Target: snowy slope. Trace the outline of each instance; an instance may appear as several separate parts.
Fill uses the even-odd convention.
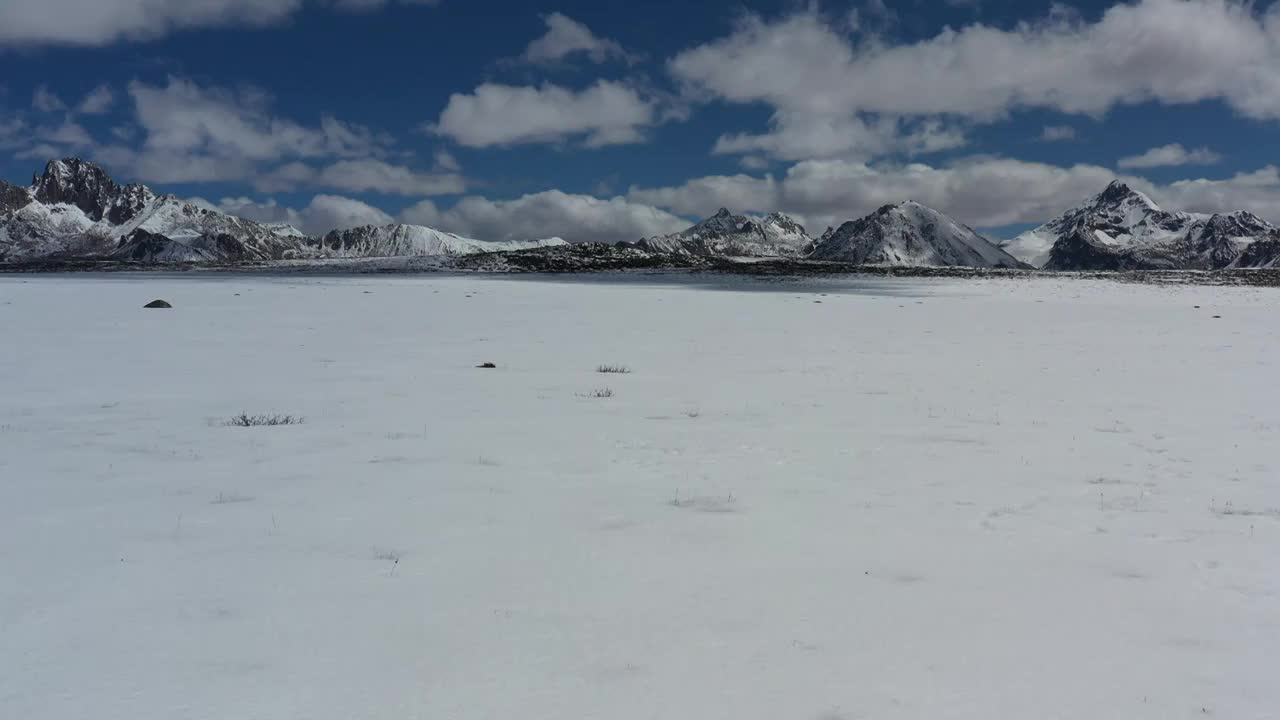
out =
[[[324,257],[383,257],[468,254],[521,250],[566,244],[559,238],[522,242],[484,242],[413,225],[359,228],[331,233],[322,240],[311,238],[288,224],[262,224],[196,205],[171,195],[158,196],[143,185],[118,186],[101,167],[76,158],[51,161],[28,189],[0,184],[0,261],[78,258],[108,258],[149,262],[225,262]]]
[[[131,275],[0,277],[0,716],[7,720],[855,720],[1271,720],[1280,706],[1280,458],[1277,454],[1280,291],[1270,288],[1147,286],[1050,277],[1007,281],[867,280],[757,282],[709,277],[593,282],[439,276],[334,278]],[[301,426],[244,429],[219,424],[237,412],[302,414]],[[630,375],[597,375],[606,362],[630,366]],[[155,297],[172,301],[174,310],[142,310]],[[581,397],[608,386],[612,399]]]
[[[321,253],[328,257],[394,257],[417,256],[452,256],[515,251],[567,245],[561,238],[527,241],[480,241],[422,226],[403,224],[393,224],[384,226],[366,226],[331,232],[319,241]]]
[[[1165,211],[1144,194],[1117,180],[1110,184],[1103,192],[1052,221],[1003,244],[1002,248],[1031,265],[1053,270],[1190,269],[1216,269],[1241,266],[1260,267],[1275,261],[1275,255],[1257,251],[1247,256],[1244,251],[1255,241],[1280,235],[1280,231],[1249,212],[1213,215]]]
[[[652,252],[672,254],[737,257],[803,257],[812,249],[813,241],[802,226],[792,218],[782,213],[772,213],[763,218],[735,215],[723,207],[715,215],[680,233],[650,238],[628,245]]]
[[[1017,260],[969,228],[938,212],[916,202],[910,201],[884,207],[874,213],[859,220],[847,222],[824,235],[811,255],[811,259],[874,265],[918,266],[958,266],[988,268],[1016,268],[1022,266]]]
[[[136,260],[162,262],[182,260],[256,260],[295,257],[307,254],[308,238],[289,226],[268,226],[197,206],[170,195],[158,196],[142,185],[119,186],[102,168],[77,158],[51,161],[25,192],[25,205],[0,215],[0,260],[20,261],[47,258],[88,257],[125,257]],[[4,194],[12,199],[6,207],[24,198],[9,189]]]

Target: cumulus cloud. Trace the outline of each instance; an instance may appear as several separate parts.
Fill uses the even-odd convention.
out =
[[[658,116],[655,100],[643,98],[636,89],[621,83],[601,80],[581,92],[550,84],[534,87],[486,83],[476,88],[472,94],[453,94],[437,123],[429,129],[462,145],[476,148],[536,143],[558,143],[582,137],[587,147],[633,143],[642,140],[644,129],[656,123]]]
[[[437,150],[434,156],[435,166],[436,171],[451,172],[459,172],[461,169],[461,165],[453,155],[446,150]]]
[[[782,178],[743,175],[700,178],[672,188],[632,188],[627,198],[689,215],[706,216],[722,206],[757,213],[779,210],[799,216],[813,232],[865,215],[884,205],[912,199],[937,209],[977,228],[1044,221],[1081,199],[1097,193],[1116,176],[1110,169],[1088,165],[1062,167],[1002,158],[977,157],[939,168],[925,164],[872,164],[843,160],[805,161],[792,166]]]
[[[77,46],[100,46],[126,40],[131,41],[153,39],[184,30],[215,27],[261,27],[285,21],[307,5],[328,6],[341,10],[371,10],[394,2],[416,5],[434,5],[438,0],[8,0],[0,3],[0,46],[70,45]]]
[[[291,191],[301,187],[323,187],[356,192],[371,192],[387,194],[420,196],[457,194],[465,190],[466,184],[463,177],[453,172],[438,173],[417,171],[405,166],[392,164],[382,160],[367,158],[365,159],[341,160],[323,167],[315,167],[300,162],[288,163],[256,178],[254,182],[256,189],[265,192]]]
[[[423,201],[405,210],[400,217],[404,222],[421,224],[483,240],[511,240],[559,237],[571,243],[633,241],[646,237],[683,230],[690,225],[689,221],[665,211],[619,197],[604,199],[552,190],[524,196],[513,200],[492,200],[481,197],[465,197],[450,209],[440,210],[432,201]]]
[[[1280,120],[1280,4],[1261,12],[1257,4],[1226,0],[1141,0],[1112,7],[1093,23],[1059,7],[1042,20],[1004,29],[978,24],[952,29],[916,43],[898,44],[880,36],[851,35],[813,9],[772,21],[748,14],[729,36],[681,53],[670,61],[669,70],[690,96],[736,103],[764,103],[776,109],[767,141],[755,141],[755,149],[814,157],[861,150],[868,155],[882,150],[884,135],[868,132],[868,116],[947,118],[979,123],[1001,118],[1017,108],[1039,108],[1098,117],[1117,105],[1153,101],[1173,105],[1220,99],[1245,117]],[[804,136],[825,127],[837,129],[827,142],[806,141]],[[849,143],[836,142],[844,134],[855,138]]]
[[[885,117],[872,118],[785,111],[778,111],[771,121],[772,131],[762,134],[741,133],[721,135],[713,147],[713,154],[762,153],[785,160],[799,160],[818,157],[870,158],[892,153],[915,155],[962,147],[967,142],[964,132],[955,127],[948,127],[935,120],[912,123],[899,118]]]
[[[344,123],[332,117],[324,117],[318,127],[307,127],[272,114],[269,109],[270,99],[264,92],[250,90],[234,91],[200,86],[188,79],[170,77],[165,85],[153,86],[136,81],[129,84],[129,93],[135,104],[137,120],[147,134],[145,143],[148,148],[165,151],[200,152],[249,160],[274,160],[286,156],[314,157],[318,156],[363,157],[379,152],[384,141],[365,128]]]
[[[1150,189],[1153,199],[1172,209],[1206,213],[1224,213],[1245,210],[1252,212],[1276,224],[1280,224],[1280,169],[1272,164],[1256,171],[1238,174],[1226,179],[1186,179]]]
[[[1077,132],[1074,127],[1066,125],[1058,125],[1054,126],[1045,126],[1040,137],[1043,142],[1060,142],[1073,140],[1077,138]]]
[[[447,210],[426,199],[402,211],[398,221],[425,225],[485,240],[527,239],[559,236],[571,242],[617,242],[679,231],[722,206],[753,214],[781,210],[797,217],[813,233],[868,214],[883,205],[913,199],[938,209],[974,227],[1001,227],[1013,224],[1043,222],[1101,191],[1116,175],[1106,168],[1086,164],[1064,167],[993,157],[974,157],[941,168],[922,164],[876,165],[839,160],[799,162],[782,177],[742,175],[702,177],[671,188],[632,188],[625,197],[605,199],[550,190],[507,201],[468,196]],[[1161,185],[1133,175],[1122,178],[1169,209],[1208,213],[1247,210],[1280,224],[1280,167],[1271,166],[1223,179],[1191,179]],[[389,213],[360,201],[335,195],[318,195],[301,210],[246,198],[225,198],[209,207],[263,222],[288,222],[313,235],[333,229],[394,222]]]
[[[631,63],[634,59],[616,42],[597,36],[585,25],[559,12],[555,12],[543,17],[548,30],[530,44],[521,56],[521,61],[532,64],[552,64],[562,61],[571,56],[583,56],[597,65],[613,59]]]
[[[48,113],[64,111],[68,108],[65,102],[45,85],[39,85],[33,93],[32,107],[35,111],[43,113]]]
[[[115,94],[108,85],[100,85],[87,94],[77,107],[77,111],[82,114],[93,115],[103,114],[110,110],[115,100]]]
[[[1213,165],[1221,161],[1221,155],[1207,148],[1188,150],[1182,144],[1175,143],[1159,147],[1153,148],[1139,155],[1122,158],[1117,162],[1117,166],[1123,169],[1138,169],[1192,165]]]
[[[69,120],[55,126],[37,128],[35,132],[36,137],[51,144],[75,148],[87,148],[93,146],[94,142],[87,129],[81,125]]]
[[[8,148],[12,147],[24,137],[28,127],[27,123],[23,118],[15,116],[8,117],[0,117],[0,148]]]
[[[335,229],[344,229],[365,225],[383,225],[393,222],[392,217],[382,210],[355,199],[338,196],[321,194],[314,197],[307,206],[297,209],[278,204],[274,199],[256,201],[246,197],[233,197],[223,198],[216,204],[196,197],[189,201],[205,207],[259,222],[270,223],[288,223],[311,235],[320,235]]]
[[[627,199],[701,218],[721,207],[758,213],[780,210],[798,216],[812,232],[860,217],[882,206],[911,199],[938,209],[973,227],[1001,227],[1015,224],[1044,222],[1097,193],[1118,176],[1106,167],[1084,164],[1065,167],[1006,158],[981,156],[963,159],[942,168],[923,164],[871,164],[841,160],[807,161],[793,165],[783,177],[740,175],[701,177],[673,187],[630,189]],[[1188,179],[1160,185],[1140,176],[1120,176],[1130,185],[1145,192],[1167,209],[1208,213],[1246,210],[1280,224],[1280,168],[1270,166],[1224,179]]]
[[[346,123],[328,115],[314,125],[305,125],[272,113],[270,96],[258,90],[246,89],[237,91],[199,85],[188,79],[170,76],[164,84],[156,85],[135,81],[128,86],[128,95],[133,107],[134,123],[142,138],[133,143],[128,136],[116,138],[119,143],[93,147],[93,156],[145,182],[202,182],[247,180],[264,175],[263,166],[305,160],[341,160],[362,161],[384,157],[392,140],[361,126]],[[368,167],[360,181],[370,184]]]
[[[316,124],[300,123],[273,113],[271,97],[260,90],[205,87],[185,78],[171,77],[157,85],[136,81],[129,83],[127,97],[134,113],[131,124],[113,127],[108,143],[98,143],[68,111],[60,124],[26,122],[19,117],[6,124],[0,147],[14,150],[20,157],[45,159],[73,153],[93,158],[129,179],[156,183],[248,182],[261,192],[281,192],[309,188],[414,196],[462,194],[468,186],[456,160],[446,152],[437,153],[433,170],[420,170],[388,160],[392,153],[392,138],[326,115]],[[115,100],[110,87],[102,86],[89,93],[78,106],[78,113],[105,112]],[[35,104],[54,107],[53,92],[36,92]]]

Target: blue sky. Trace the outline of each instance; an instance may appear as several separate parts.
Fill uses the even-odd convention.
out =
[[[291,221],[311,232],[366,222],[410,221],[489,239],[554,235],[611,241],[670,231],[723,206],[746,212],[786,211],[798,216],[814,232],[896,200],[917,199],[998,237],[1049,218],[1121,176],[1172,209],[1215,211],[1246,209],[1280,222],[1280,10],[1275,3],[1225,0],[1143,0],[1126,4],[947,0],[824,2],[520,2],[500,0],[0,0],[0,178],[23,182],[53,156],[71,153],[99,161],[116,175],[257,219]]]

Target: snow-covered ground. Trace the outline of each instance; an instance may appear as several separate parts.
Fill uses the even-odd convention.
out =
[[[1275,718],[1280,704],[1280,290],[1141,286],[1069,279],[938,281],[563,280],[433,276],[356,277],[0,276],[0,717],[28,720],[658,718],[711,720]],[[304,425],[237,429],[220,423],[238,412],[305,415]],[[626,364],[630,375],[596,374],[599,364]],[[155,297],[172,301],[174,310],[142,310]]]

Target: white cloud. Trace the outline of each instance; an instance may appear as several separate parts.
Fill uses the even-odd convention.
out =
[[[127,87],[137,126],[143,135],[138,145],[124,139],[122,144],[94,147],[93,156],[145,182],[202,182],[247,180],[262,176],[262,166],[297,159],[330,159],[367,160],[385,155],[390,140],[363,127],[342,122],[332,117],[323,117],[318,125],[308,126],[273,114],[268,95],[252,89],[236,91],[213,87],[203,87],[186,78],[170,77],[165,84],[155,86],[136,81]]]
[[[1220,99],[1245,117],[1280,120],[1280,3],[1261,13],[1257,5],[1233,0],[1141,0],[1112,7],[1090,24],[1058,6],[1046,19],[1005,29],[978,24],[944,31],[920,42],[900,45],[878,36],[852,36],[811,9],[772,22],[750,14],[726,37],[679,54],[669,62],[669,70],[691,97],[743,104],[764,103],[776,109],[770,133],[747,144],[732,136],[721,147],[764,149],[784,157],[874,154],[895,148],[867,117],[962,118],[970,122],[989,122],[1019,108],[1039,108],[1097,116],[1118,105],[1154,101],[1173,105]]]
[[[795,215],[813,232],[867,214],[884,205],[914,199],[975,227],[1000,227],[1015,224],[1044,222],[1101,191],[1117,175],[1110,169],[1092,165],[1057,166],[1005,158],[980,156],[963,159],[943,168],[922,164],[869,164],[842,160],[808,161],[796,164],[780,179],[747,175],[703,177],[669,188],[631,188],[626,198],[690,216],[705,217],[720,207],[758,213],[780,210]],[[1280,168],[1270,165],[1254,172],[1242,173],[1226,179],[1188,179],[1160,185],[1139,176],[1122,176],[1130,185],[1149,194],[1166,209],[1209,213],[1248,210],[1275,223],[1280,223]]]
[[[1077,138],[1077,132],[1074,127],[1066,125],[1059,125],[1055,126],[1044,126],[1040,139],[1045,142],[1057,142],[1073,140]]]
[[[639,142],[644,130],[656,122],[656,103],[643,97],[634,89],[621,83],[601,80],[584,90],[576,91],[549,84],[540,87],[503,85],[487,83],[477,87],[472,94],[454,94],[432,130],[465,146],[474,147],[505,146],[532,143],[558,143],[574,138],[585,138],[585,146],[592,147]]]
[[[630,190],[626,197],[605,199],[550,190],[507,201],[468,196],[444,211],[428,199],[406,209],[397,219],[487,240],[524,239],[558,236],[572,242],[619,242],[682,230],[692,222],[686,217],[705,217],[720,207],[757,213],[779,210],[793,214],[815,235],[826,227],[865,215],[884,205],[912,198],[976,227],[1000,227],[1015,223],[1042,223],[1101,190],[1116,176],[1106,168],[1087,165],[1064,167],[1000,158],[973,157],[943,168],[920,164],[876,166],[847,161],[810,161],[797,164],[780,179],[742,175],[697,178],[677,187]],[[1273,222],[1280,222],[1280,168],[1270,166],[1222,180],[1194,179],[1159,186],[1139,177],[1124,177],[1131,185],[1146,192],[1168,209],[1211,213],[1249,210]],[[213,208],[263,222],[288,222],[314,235],[333,229],[394,222],[385,211],[351,198],[319,194],[305,207],[293,210],[272,200],[254,201],[247,198],[224,198]]]
[[[792,166],[782,179],[744,175],[700,178],[672,188],[632,188],[627,198],[701,218],[723,206],[739,211],[761,213],[779,210],[800,216],[813,233],[867,214],[884,205],[911,199],[935,208],[977,228],[1044,221],[1082,199],[1096,193],[1115,177],[1110,169],[1082,164],[1066,168],[1002,158],[976,157],[943,168],[922,164],[871,164],[842,160],[805,161]]]
[[[602,63],[612,59],[628,62],[634,60],[618,43],[595,35],[587,26],[558,12],[543,17],[547,27],[546,33],[532,42],[521,56],[522,61],[533,64],[550,64],[559,62],[572,55],[583,55],[594,63]]]
[[[782,196],[782,184],[771,175],[761,177],[745,174],[724,176],[709,176],[690,180],[678,186],[648,189],[632,187],[627,194],[627,198],[633,201],[672,210],[682,215],[698,218],[708,217],[722,207],[743,212],[765,213],[785,208]]]
[[[62,148],[51,145],[47,143],[37,143],[33,145],[28,144],[22,149],[14,153],[14,157],[20,159],[32,159],[42,161],[46,161],[51,158],[58,157],[64,154]]]
[[[762,153],[785,160],[798,160],[820,157],[836,157],[866,159],[892,153],[912,155],[935,152],[961,147],[967,142],[963,132],[934,120],[912,123],[889,117],[869,118],[828,114],[780,111],[773,116],[771,132],[755,135],[743,133],[720,136],[712,149],[714,154]]]
[[[16,144],[20,144],[28,129],[27,123],[23,118],[15,116],[9,117],[0,117],[0,148],[8,148],[12,147]]]
[[[113,127],[111,144],[97,144],[83,127],[68,118],[60,125],[21,125],[23,139],[16,139],[17,129],[7,134],[0,147],[18,149],[24,157],[56,157],[74,152],[91,157],[133,180],[156,183],[249,182],[262,192],[277,192],[313,188],[418,196],[462,193],[467,181],[459,174],[457,162],[447,153],[436,154],[436,170],[422,171],[387,161],[393,140],[370,130],[326,115],[315,125],[306,125],[274,114],[268,94],[252,89],[233,90],[201,86],[188,79],[171,77],[162,85],[133,82],[127,88],[134,115],[133,124]],[[79,106],[87,111],[107,109],[111,101],[111,90],[104,85],[90,93]]]
[[[37,128],[35,135],[40,139],[52,144],[74,148],[87,148],[93,146],[94,142],[87,130],[80,124],[67,120],[59,125],[41,128]]]
[[[77,111],[82,114],[95,115],[103,114],[110,110],[115,100],[114,94],[110,87],[104,84],[97,87],[87,94],[77,107]]]
[[[204,88],[187,79],[170,77],[165,86],[152,86],[136,81],[129,85],[129,93],[135,104],[137,121],[147,133],[146,146],[152,150],[207,153],[211,155],[254,161],[269,161],[288,156],[309,157],[329,156],[362,157],[380,152],[383,141],[365,128],[346,124],[331,117],[323,118],[319,127],[309,127],[272,115],[269,110],[269,97],[259,91],[245,90],[234,92],[218,88]]]
[[[649,236],[682,230],[691,225],[688,221],[665,211],[619,197],[604,199],[552,190],[509,200],[491,200],[480,197],[466,197],[449,210],[440,210],[431,201],[424,201],[405,210],[401,217],[405,222],[430,226],[483,240],[531,239],[560,237],[569,242],[606,242],[633,241]]]
[[[437,150],[434,156],[435,170],[445,172],[459,172],[461,168],[460,164],[453,155],[446,150]]]
[[[259,222],[270,223],[288,223],[311,235],[321,235],[335,229],[344,229],[365,225],[385,225],[393,222],[393,218],[384,211],[355,199],[338,196],[321,194],[314,197],[309,204],[300,210],[280,205],[273,199],[257,201],[244,197],[223,198],[216,205],[199,198],[192,198],[191,202],[223,212]]]
[[[285,21],[307,4],[332,7],[342,10],[370,10],[398,1],[402,4],[433,5],[438,0],[6,0],[0,3],[0,45],[26,46],[47,45],[101,46],[124,40],[147,40],[190,29],[216,27],[261,27]]]
[[[32,106],[37,112],[48,113],[64,111],[68,108],[65,102],[45,85],[39,85],[33,93]]]
[[[1121,158],[1117,163],[1118,167],[1124,169],[1136,169],[1193,165],[1213,165],[1221,161],[1221,155],[1207,148],[1188,150],[1182,144],[1175,143],[1159,147],[1153,148],[1139,155]]]
[[[1165,186],[1153,188],[1151,192],[1153,199],[1172,209],[1208,213],[1222,213],[1246,210],[1254,213],[1276,224],[1280,224],[1280,167],[1269,165],[1257,171],[1238,174],[1228,179],[1190,179],[1177,181]]]
[[[275,199],[255,200],[245,197],[225,197],[215,204],[200,198],[191,198],[190,202],[260,222],[283,222],[291,224],[311,235],[321,235],[332,230],[367,225],[384,225],[397,221],[428,226],[486,240],[529,239],[559,236],[571,242],[636,240],[643,237],[685,229],[689,222],[664,211],[618,198],[608,199],[549,191],[512,200],[495,201],[479,197],[466,197],[451,209],[441,210],[430,200],[424,200],[406,209],[397,220],[379,208],[355,199],[332,195],[316,195],[306,207],[298,209],[279,204]]]
[[[341,10],[354,11],[366,11],[378,9],[386,5],[393,4],[430,6],[439,4],[440,0],[329,0],[329,4]]]
[[[352,192],[373,192],[386,194],[422,196],[455,194],[463,192],[466,186],[464,178],[453,172],[436,173],[420,172],[404,166],[396,165],[381,160],[367,159],[341,160],[318,169],[300,162],[289,163],[254,179],[255,188],[264,192],[291,191],[303,186],[332,188]]]

